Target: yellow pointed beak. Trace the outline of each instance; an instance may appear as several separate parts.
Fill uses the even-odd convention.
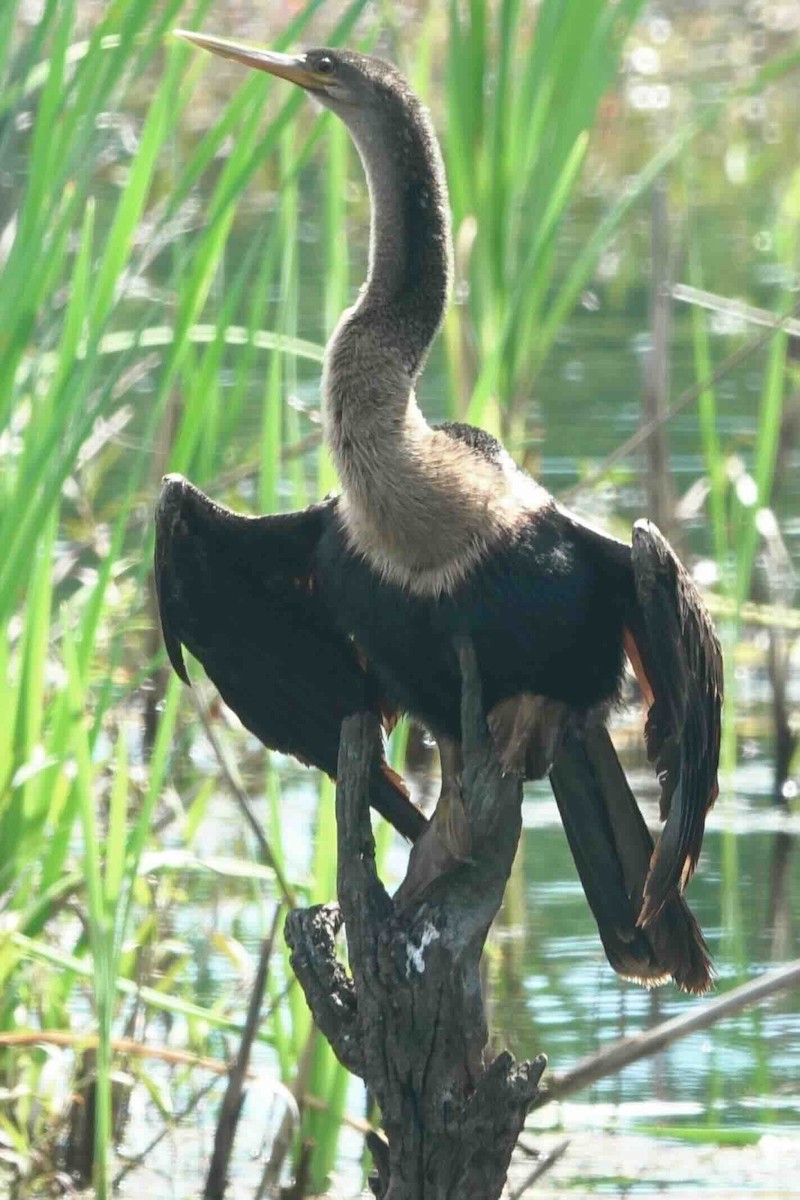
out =
[[[293,82],[304,88],[313,90],[322,88],[330,81],[330,77],[312,70],[307,65],[304,55],[291,55],[263,50],[228,39],[180,29],[175,29],[173,34],[210,52],[247,66]]]

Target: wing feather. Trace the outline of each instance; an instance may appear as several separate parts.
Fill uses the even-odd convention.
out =
[[[353,643],[338,630],[313,586],[313,554],[326,522],[333,518],[335,499],[297,513],[255,518],[240,516],[217,505],[178,475],[166,478],[156,516],[155,576],[163,635],[171,663],[181,678],[189,683],[181,647],[185,647],[200,661],[223,698],[250,731],[265,744],[336,776],[341,721],[350,714],[385,709],[373,678]],[[375,776],[373,803],[405,836],[415,838],[427,822],[409,800],[402,782],[383,764]]]
[[[631,633],[654,697],[645,728],[648,757],[654,763],[661,785],[661,818],[666,822],[653,854],[639,923],[646,926],[661,910],[672,892],[683,889],[694,871],[701,848],[706,816],[717,795],[723,685],[722,653],[711,619],[693,582],[665,538],[651,521],[638,521],[634,527],[632,542],[632,563],[638,610],[631,621]]]

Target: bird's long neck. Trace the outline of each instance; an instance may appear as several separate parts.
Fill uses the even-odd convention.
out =
[[[395,454],[406,416],[420,419],[412,391],[445,311],[450,286],[451,256],[448,197],[440,153],[427,113],[410,93],[401,104],[396,96],[373,112],[349,115],[348,126],[362,160],[368,180],[371,204],[369,274],[356,305],[344,314],[328,346],[323,393],[326,431],[346,492],[360,447],[374,455],[377,441],[392,442]]]
[[[450,286],[451,260],[449,206],[445,178],[437,143],[422,108],[408,113],[406,128],[392,129],[388,140],[372,136],[358,144],[368,179],[371,203],[369,276],[355,313],[377,331],[391,321],[396,350],[413,382],[421,369],[429,347],[444,316]]]
[[[350,544],[381,576],[417,594],[437,596],[453,590],[490,547],[509,535],[541,499],[535,485],[513,469],[510,459],[481,455],[462,440],[430,427],[416,404],[414,386],[445,310],[449,292],[451,252],[447,191],[438,149],[427,115],[408,93],[392,118],[372,112],[364,124],[350,114],[347,121],[367,171],[372,207],[369,276],[356,305],[343,316],[327,350],[323,390],[325,431],[343,486],[338,511]]]

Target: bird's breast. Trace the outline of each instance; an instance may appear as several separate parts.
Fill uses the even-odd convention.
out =
[[[384,580],[402,587],[414,595],[436,597],[453,593],[488,555],[513,541],[550,499],[545,491],[514,467],[510,459],[492,463],[444,432],[432,428],[412,410],[398,436],[365,437],[363,430],[354,438],[341,437],[338,463],[343,489],[339,515],[348,544]]]

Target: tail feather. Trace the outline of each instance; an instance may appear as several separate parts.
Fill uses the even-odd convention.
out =
[[[712,982],[712,968],[708,951],[697,923],[683,897],[675,889],[661,910],[643,929],[639,923],[646,880],[654,844],[625,776],[606,728],[597,725],[581,733],[568,729],[549,777],[579,875],[611,966],[622,976],[652,987],[672,978],[682,990],[699,994],[708,990]]]

